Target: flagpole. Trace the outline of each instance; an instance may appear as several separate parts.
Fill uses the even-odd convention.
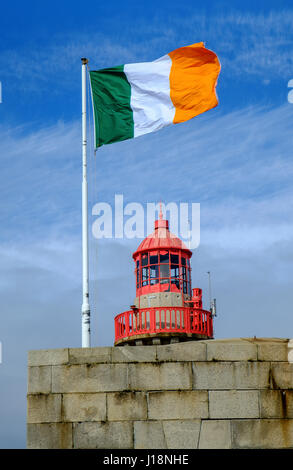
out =
[[[89,267],[88,244],[88,196],[87,173],[87,139],[86,116],[86,70],[88,59],[83,58],[81,59],[82,65],[82,287],[83,291],[82,308],[82,347],[90,347],[90,316],[89,293]]]

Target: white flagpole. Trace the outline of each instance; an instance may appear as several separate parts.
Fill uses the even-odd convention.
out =
[[[86,116],[86,70],[88,59],[82,57],[82,138],[82,285],[83,291],[82,314],[82,347],[90,347],[90,316],[89,293],[89,267],[88,244],[88,196],[87,173],[87,139]]]

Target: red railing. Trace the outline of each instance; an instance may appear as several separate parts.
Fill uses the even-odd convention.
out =
[[[213,338],[213,325],[211,312],[209,311],[187,307],[158,307],[156,308],[150,308],[140,309],[136,311],[131,310],[121,313],[115,317],[115,342],[128,337],[139,335],[162,333],[191,333],[203,335],[209,338]]]

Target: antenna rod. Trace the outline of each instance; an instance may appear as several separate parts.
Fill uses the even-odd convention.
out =
[[[207,273],[209,277],[209,295],[210,311],[212,315],[212,317],[216,317],[217,316],[216,309],[216,298],[212,299],[211,284],[211,274],[209,270]]]
[[[211,288],[211,274],[209,270],[207,273],[208,274],[209,290],[209,305],[211,310],[212,304],[212,299],[211,295],[212,297]]]
[[[82,286],[83,292],[82,315],[82,347],[90,347],[90,316],[89,293],[89,267],[88,244],[88,195],[87,172],[87,140],[86,117],[86,70],[88,59],[83,58],[81,59],[82,65]]]

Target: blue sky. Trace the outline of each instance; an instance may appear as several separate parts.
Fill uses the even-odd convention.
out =
[[[80,57],[87,56],[92,69],[132,62],[153,60],[177,47],[202,41],[219,56],[222,67],[217,89],[220,106],[188,122],[132,140],[102,147],[95,158],[91,148],[89,152],[89,183],[90,209],[97,200],[113,203],[115,194],[123,194],[125,202],[199,202],[201,206],[201,245],[193,254],[193,284],[202,287],[207,298],[207,270],[212,271],[213,293],[217,298],[219,315],[215,323],[216,337],[292,337],[293,321],[291,304],[293,251],[292,180],[293,175],[292,150],[293,105],[288,103],[288,81],[293,78],[293,9],[289,1],[270,2],[210,1],[208,8],[195,1],[126,2],[110,1],[105,5],[95,1],[73,2],[11,2],[2,7],[0,19],[0,80],[2,84],[2,102],[0,106],[0,291],[1,299],[0,338],[3,348],[3,362],[0,366],[0,447],[25,447],[26,385],[27,351],[31,349],[80,346],[81,270],[81,114]],[[105,240],[97,242],[91,238],[91,285],[93,345],[113,345],[113,318],[131,304],[135,295],[131,255],[141,240]]]

